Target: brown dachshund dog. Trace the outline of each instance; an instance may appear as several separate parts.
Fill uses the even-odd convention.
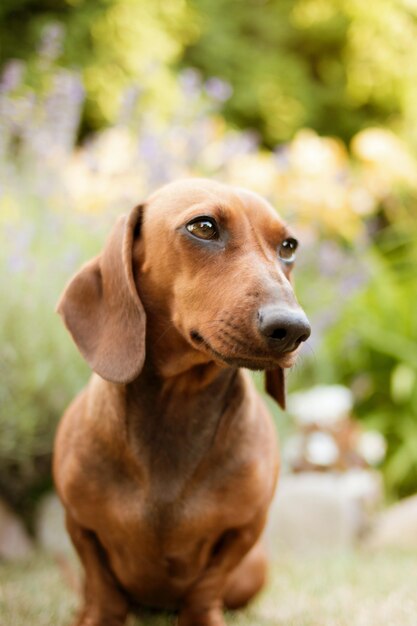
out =
[[[84,266],[68,285],[57,307],[77,346],[95,373],[87,386],[65,413],[57,434],[54,461],[55,482],[66,511],[68,530],[85,570],[84,607],[76,622],[77,626],[122,626],[129,611],[142,606],[178,611],[179,626],[224,626],[223,607],[236,608],[244,605],[263,587],[267,562],[259,540],[277,479],[278,457],[274,424],[245,369],[266,370],[267,390],[284,407],[284,368],[293,365],[298,347],[310,334],[309,322],[295,299],[290,280],[297,242],[271,206],[255,193],[198,178],[165,186],[117,222],[101,254]]]

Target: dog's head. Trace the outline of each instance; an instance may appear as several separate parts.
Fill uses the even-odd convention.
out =
[[[148,201],[117,222],[101,254],[86,265],[72,280],[61,298],[58,309],[81,352],[92,368],[105,379],[120,383],[130,382],[139,375],[144,363],[146,316],[150,325],[158,324],[158,333],[175,334],[190,352],[198,355],[199,363],[214,361],[225,366],[267,370],[267,390],[284,406],[284,368],[293,365],[299,345],[310,336],[310,327],[306,317],[296,300],[290,278],[298,243],[272,207],[261,197],[248,191],[200,179],[192,179],[167,185],[150,197]]]

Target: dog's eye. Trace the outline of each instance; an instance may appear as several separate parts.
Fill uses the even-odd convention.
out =
[[[280,257],[285,263],[289,264],[294,262],[296,255],[295,253],[298,246],[298,242],[293,238],[288,238],[282,242],[279,248],[278,252]]]
[[[187,230],[193,235],[199,239],[208,240],[213,240],[218,239],[219,235],[218,229],[216,224],[213,219],[205,218],[197,218],[191,222],[186,225]]]

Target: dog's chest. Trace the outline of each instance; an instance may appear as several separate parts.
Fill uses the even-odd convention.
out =
[[[131,535],[145,536],[162,547],[174,536],[174,542],[185,540],[195,533],[204,535],[212,528],[221,528],[226,525],[241,525],[246,515],[250,516],[253,507],[256,503],[260,484],[257,478],[265,462],[261,459],[233,457],[231,450],[225,459],[208,456],[202,461],[192,457],[183,461],[175,453],[168,463],[166,458],[163,463],[153,463],[143,473],[140,478],[125,476],[122,489],[119,481],[113,493],[114,503],[110,500],[109,512],[115,516],[114,523],[119,522],[124,531]]]
[[[256,420],[250,418],[245,404],[246,413],[234,410],[232,419],[225,419],[214,429],[204,431],[204,411],[193,426],[187,418],[187,427],[180,437],[178,433],[178,422],[159,422],[154,428],[142,432],[142,438],[133,439],[133,445],[123,444],[118,455],[107,455],[101,447],[100,454],[89,454],[80,459],[78,478],[74,478],[78,520],[81,525],[94,530],[108,557],[114,574],[133,599],[146,605],[164,608],[174,608],[182,596],[207,567],[224,537],[246,525],[267,506],[274,482],[276,453],[270,423],[256,412]]]
[[[145,403],[130,407],[137,413],[129,418],[131,456],[137,460],[139,471],[132,464],[131,479],[127,476],[125,483],[129,494],[124,523],[132,527],[132,533],[144,535],[159,546],[164,546],[172,540],[176,545],[187,542],[194,535],[197,543],[208,534],[220,535],[223,528],[240,525],[252,514],[258,495],[263,489],[261,475],[268,476],[265,470],[271,462],[270,454],[258,455],[257,449],[262,447],[262,419],[252,420],[249,414],[242,381],[237,378],[230,394],[221,389],[213,388],[213,397],[188,398],[171,403],[166,399],[161,403],[150,404],[148,395]],[[116,496],[120,499],[120,489]]]
[[[216,545],[228,531],[249,520],[258,506],[255,495],[248,498],[247,504],[242,503],[242,496],[223,475],[223,481],[217,479],[184,484],[174,480],[164,485],[155,480],[145,488],[138,485],[125,486],[123,496],[119,488],[108,510],[109,518],[100,530],[99,537],[111,561],[113,570],[123,586],[142,602],[151,604],[159,598],[153,596],[157,589],[164,589],[163,595],[169,602],[170,594],[181,594],[200,574],[207,566]]]

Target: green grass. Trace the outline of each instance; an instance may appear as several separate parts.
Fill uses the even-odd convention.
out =
[[[281,560],[273,565],[268,587],[246,611],[227,614],[227,624],[237,626],[381,626],[415,626],[417,618],[417,553],[391,552],[371,554],[359,552],[310,558],[306,560]],[[62,626],[70,624],[78,602],[76,594],[68,587],[61,570],[51,558],[40,553],[27,562],[15,565],[0,564],[0,623],[4,626]],[[128,626],[172,626],[175,619],[171,616],[157,614],[144,616],[139,622],[132,617]]]

